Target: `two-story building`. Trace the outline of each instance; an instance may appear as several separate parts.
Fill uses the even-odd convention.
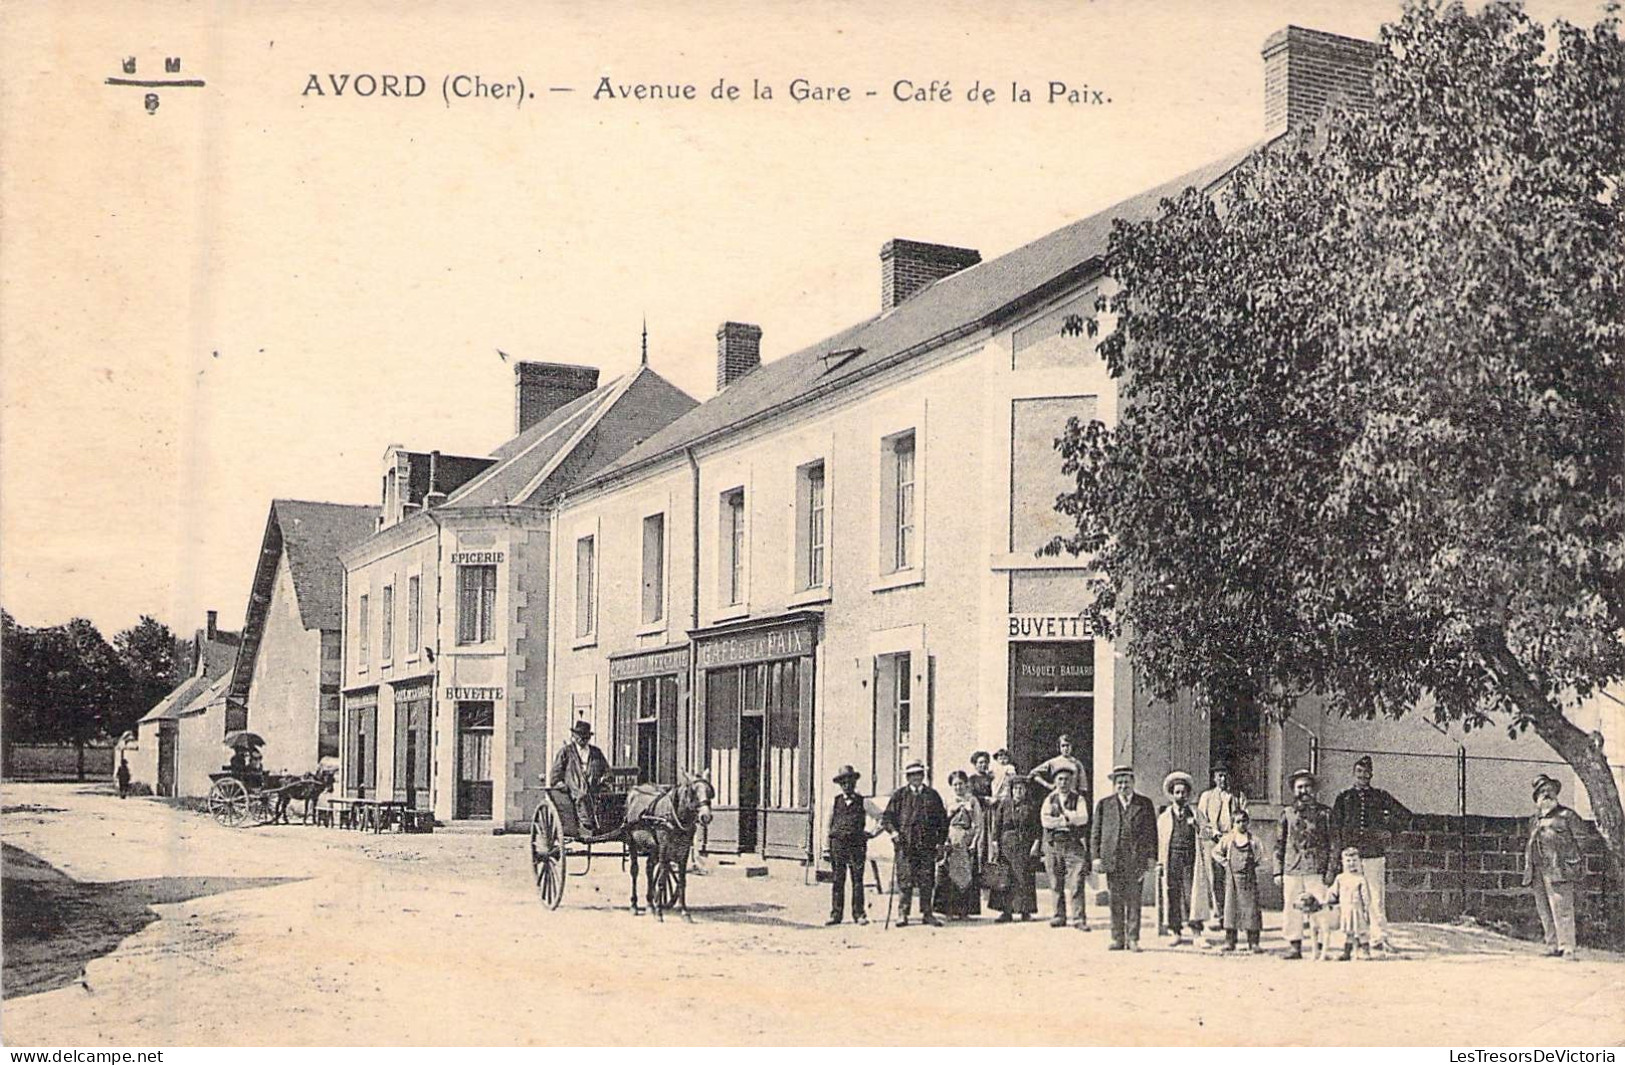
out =
[[[1284,725],[1263,720],[1238,699],[1151,700],[1121,653],[1078,620],[1088,600],[1086,559],[1037,557],[1036,549],[1067,529],[1054,500],[1072,487],[1053,445],[1069,418],[1115,420],[1116,392],[1087,324],[1111,284],[1105,261],[1112,221],[1142,219],[1187,186],[1214,192],[1254,145],[987,262],[974,250],[896,239],[881,249],[879,313],[805,349],[762,363],[760,328],[728,321],[717,332],[717,394],[578,486],[559,503],[554,533],[553,734],[562,736],[574,720],[589,720],[616,764],[638,765],[645,779],[673,781],[682,770],[708,770],[719,792],[709,849],[815,858],[834,769],[848,762],[862,770],[864,792],[885,796],[910,758],[925,759],[938,786],[975,751],[1006,747],[1023,770],[1055,752],[1058,735],[1070,733],[1097,795],[1112,765],[1133,764],[1148,794],[1176,766],[1201,776],[1223,759],[1268,812],[1284,796],[1289,772],[1326,754],[1389,750],[1424,742],[1453,753],[1458,739],[1434,734],[1420,718],[1379,728],[1305,711]],[[1372,44],[1291,26],[1265,42],[1266,142],[1318,118],[1330,98],[1358,107],[1369,100]],[[1452,813],[1455,795],[1431,786],[1410,801]]]
[[[516,435],[484,459],[390,450],[386,453],[380,526],[372,536],[343,552],[345,621],[340,793],[352,796],[393,797],[431,811],[437,819],[525,824],[539,798],[549,754],[545,716],[550,608],[550,502],[692,408],[694,401],[647,366],[601,387],[593,367],[524,362],[516,364]]]

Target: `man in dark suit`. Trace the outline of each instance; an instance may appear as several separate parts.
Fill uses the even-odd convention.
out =
[[[586,720],[577,720],[572,727],[572,739],[561,747],[553,760],[549,776],[549,786],[567,789],[576,807],[578,818],[584,830],[591,834],[598,834],[596,802],[591,797],[603,791],[609,778],[609,765],[601,749],[589,743],[594,731]]]
[[[922,923],[939,927],[942,922],[933,914],[933,894],[937,858],[948,837],[948,820],[946,810],[940,795],[925,783],[926,766],[916,759],[905,766],[904,773],[907,784],[892,794],[882,818],[882,828],[892,836],[897,882],[900,888],[900,912],[899,927],[907,927],[914,892],[917,888],[920,896]]]
[[[1158,846],[1155,808],[1150,799],[1135,792],[1133,768],[1119,765],[1110,773],[1114,793],[1100,800],[1096,807],[1091,840],[1095,872],[1106,876],[1110,898],[1112,943],[1109,949],[1140,951],[1141,904],[1144,876],[1155,866]]]

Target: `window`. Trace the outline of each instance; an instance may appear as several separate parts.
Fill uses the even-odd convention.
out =
[[[422,645],[421,622],[421,577],[412,575],[408,580],[407,597],[407,637],[406,658],[415,659],[420,652]]]
[[[827,524],[826,516],[825,468],[822,461],[802,466],[797,472],[796,591],[822,587],[826,584]]]
[[[370,628],[369,595],[360,595],[358,605],[357,630],[357,664],[359,670],[364,671],[368,668],[370,657]]]
[[[318,758],[338,758],[340,751],[341,712],[340,707],[340,696],[335,692],[323,692],[320,696],[318,748]]]
[[[918,520],[916,500],[916,442],[914,430],[884,439],[882,447],[881,508],[881,570],[886,574],[914,569],[919,565]]]
[[[642,591],[641,621],[647,625],[659,622],[664,618],[665,594],[664,572],[665,550],[665,514],[646,515],[643,522]]]
[[[904,652],[878,656],[875,660],[874,774],[875,794],[886,794],[903,784],[901,769],[912,759],[925,757],[924,730],[917,719],[912,678],[912,654]]]
[[[576,591],[575,636],[579,638],[590,637],[595,631],[596,582],[595,563],[595,537],[586,535],[576,541],[576,566],[575,577]]]
[[[742,487],[723,494],[722,501],[723,531],[721,588],[723,604],[729,606],[743,604],[745,595],[745,494]]]
[[[381,660],[386,663],[392,660],[393,656],[394,621],[394,585],[385,585],[383,589],[381,627]]]
[[[495,639],[494,623],[497,577],[495,565],[468,565],[458,567],[458,615],[457,642],[461,645],[486,643]]]
[[[914,563],[915,510],[914,505],[915,481],[915,451],[913,434],[908,434],[894,442],[894,479],[896,526],[893,570],[911,569]]]

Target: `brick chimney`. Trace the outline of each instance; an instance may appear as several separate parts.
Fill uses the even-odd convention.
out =
[[[1265,70],[1265,134],[1269,138],[1313,124],[1333,101],[1351,109],[1368,110],[1372,102],[1371,75],[1380,47],[1368,41],[1291,25],[1269,36],[1262,48]]]
[[[931,283],[980,262],[980,254],[977,250],[893,238],[883,246],[880,253],[882,310],[888,310],[900,304]]]
[[[598,386],[599,368],[588,366],[523,361],[515,363],[515,433],[520,433],[564,405],[595,390]]]
[[[762,331],[758,325],[729,321],[722,323],[717,332],[717,388],[719,392],[761,364],[760,343]]]
[[[218,632],[218,610],[208,610],[206,613],[206,638],[211,642],[216,639]]]

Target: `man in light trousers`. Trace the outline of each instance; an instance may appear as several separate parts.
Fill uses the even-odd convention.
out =
[[[1333,827],[1337,840],[1334,846],[1336,852],[1351,846],[1360,850],[1362,868],[1370,889],[1371,899],[1370,932],[1372,948],[1380,952],[1396,953],[1386,938],[1386,854],[1394,834],[1409,825],[1410,811],[1385,790],[1372,786],[1374,771],[1372,758],[1366,754],[1356,760],[1353,767],[1354,786],[1342,792],[1335,801],[1332,810]]]

